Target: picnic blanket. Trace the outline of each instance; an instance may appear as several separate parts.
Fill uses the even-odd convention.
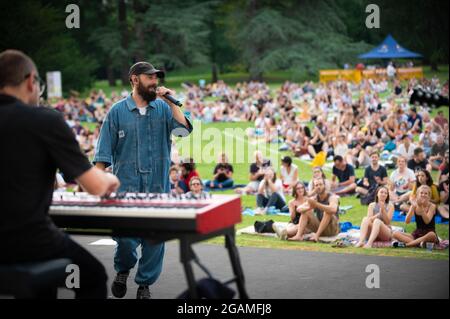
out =
[[[238,230],[236,233],[238,235],[246,234],[247,235],[253,235],[266,237],[270,237],[277,238],[277,235],[274,233],[260,233],[256,232],[253,225]],[[326,243],[330,243],[334,241],[339,238],[338,235],[336,236],[328,237],[322,236],[324,237],[319,237],[319,242]],[[279,222],[274,223],[282,227],[286,227],[289,223]],[[305,235],[305,240],[309,239],[311,235],[306,234],[308,235]]]
[[[277,209],[268,209],[266,213],[266,215],[271,215],[284,216],[289,217],[291,213],[287,212],[282,212],[281,210]],[[249,207],[246,207],[242,212],[243,215],[250,216],[255,216],[255,210]],[[354,206],[350,205],[347,205],[349,206],[340,206],[339,208],[339,212],[337,212],[341,215],[344,214]]]
[[[352,246],[359,240],[360,236],[360,231],[358,226],[353,226],[349,229],[348,226],[352,223],[346,222],[341,223],[341,231],[338,235],[329,237],[323,236],[319,237],[319,242],[324,243],[333,244],[333,248],[334,247],[345,247]],[[236,233],[238,235],[252,235],[273,238],[277,238],[277,235],[274,233],[260,233],[256,232],[253,225],[238,230]],[[372,248],[388,248],[393,246],[393,241],[375,241]],[[443,250],[449,248],[449,240],[440,240],[439,244],[434,247],[435,250]],[[403,227],[396,226],[392,226],[394,231],[404,231]],[[274,223],[281,227],[286,227],[289,223],[279,222]],[[337,241],[344,241],[348,244],[343,246],[339,245],[334,245]],[[307,234],[305,236],[305,241],[309,240],[311,235]],[[344,226],[347,225],[347,229],[346,230]]]

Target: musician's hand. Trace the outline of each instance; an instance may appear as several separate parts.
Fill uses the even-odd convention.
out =
[[[120,182],[118,178],[114,175],[110,173],[105,173],[108,186],[107,190],[104,196],[108,197],[111,193],[116,191],[119,187],[120,186]]]
[[[170,95],[174,96],[175,94],[175,92],[165,87],[161,86],[159,86],[158,88],[157,86],[156,92],[158,96],[158,97],[168,100],[163,96],[168,93]]]

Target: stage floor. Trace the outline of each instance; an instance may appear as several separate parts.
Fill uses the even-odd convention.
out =
[[[341,298],[449,298],[449,261],[422,260],[407,258],[371,256],[314,252],[243,247],[238,247],[246,281],[247,290],[250,298],[274,299],[279,298],[312,298],[316,299]],[[158,281],[151,287],[152,297],[156,299],[164,298],[173,299],[187,288],[184,273],[180,262],[177,242],[166,243],[166,251],[163,272]],[[221,246],[206,244],[195,244],[194,249],[201,262],[210,270],[215,277],[223,281],[232,277],[231,268],[226,250]],[[114,247],[106,237],[72,236],[76,241],[80,243],[102,261],[107,270],[110,284],[115,275],[113,264]],[[368,289],[366,285],[366,278],[371,274],[366,272],[366,267],[371,264],[377,265],[380,270],[380,288]],[[129,276],[127,298],[135,299],[137,286],[134,282],[135,268]],[[60,289],[59,298],[73,298],[72,292]],[[195,275],[197,280],[206,276],[199,268],[194,265]],[[103,245],[91,245],[98,240],[102,240]],[[230,286],[236,290],[235,284]],[[113,298],[109,291],[109,297]]]

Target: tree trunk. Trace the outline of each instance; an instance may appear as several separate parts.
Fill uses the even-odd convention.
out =
[[[106,70],[108,83],[110,87],[116,86],[115,85],[115,80],[113,68],[110,63],[108,65]]]
[[[140,61],[144,61],[146,57],[145,56],[145,39],[144,32],[142,24],[142,15],[147,11],[148,7],[144,5],[138,0],[133,0],[133,10],[135,14],[135,21],[134,28],[136,36],[137,44],[136,49],[134,53],[135,62]]]
[[[128,53],[129,37],[126,18],[127,16],[127,12],[125,0],[119,0],[118,11],[118,16],[119,28],[121,36],[121,46],[125,53],[122,58],[121,65],[121,79],[123,86],[128,85],[129,81],[128,76],[129,65],[128,60]]]
[[[431,70],[436,72],[440,71],[438,69],[438,64],[436,60],[432,61],[430,64]]]
[[[218,80],[218,76],[217,67],[216,63],[213,63],[212,66],[212,83],[216,83]]]

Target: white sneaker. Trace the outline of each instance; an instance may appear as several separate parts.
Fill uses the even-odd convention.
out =
[[[258,207],[257,207],[254,212],[254,215],[265,215],[266,213],[265,209]]]
[[[287,240],[287,230],[286,228],[279,225],[275,223],[272,226],[273,229],[277,235],[281,240]]]

